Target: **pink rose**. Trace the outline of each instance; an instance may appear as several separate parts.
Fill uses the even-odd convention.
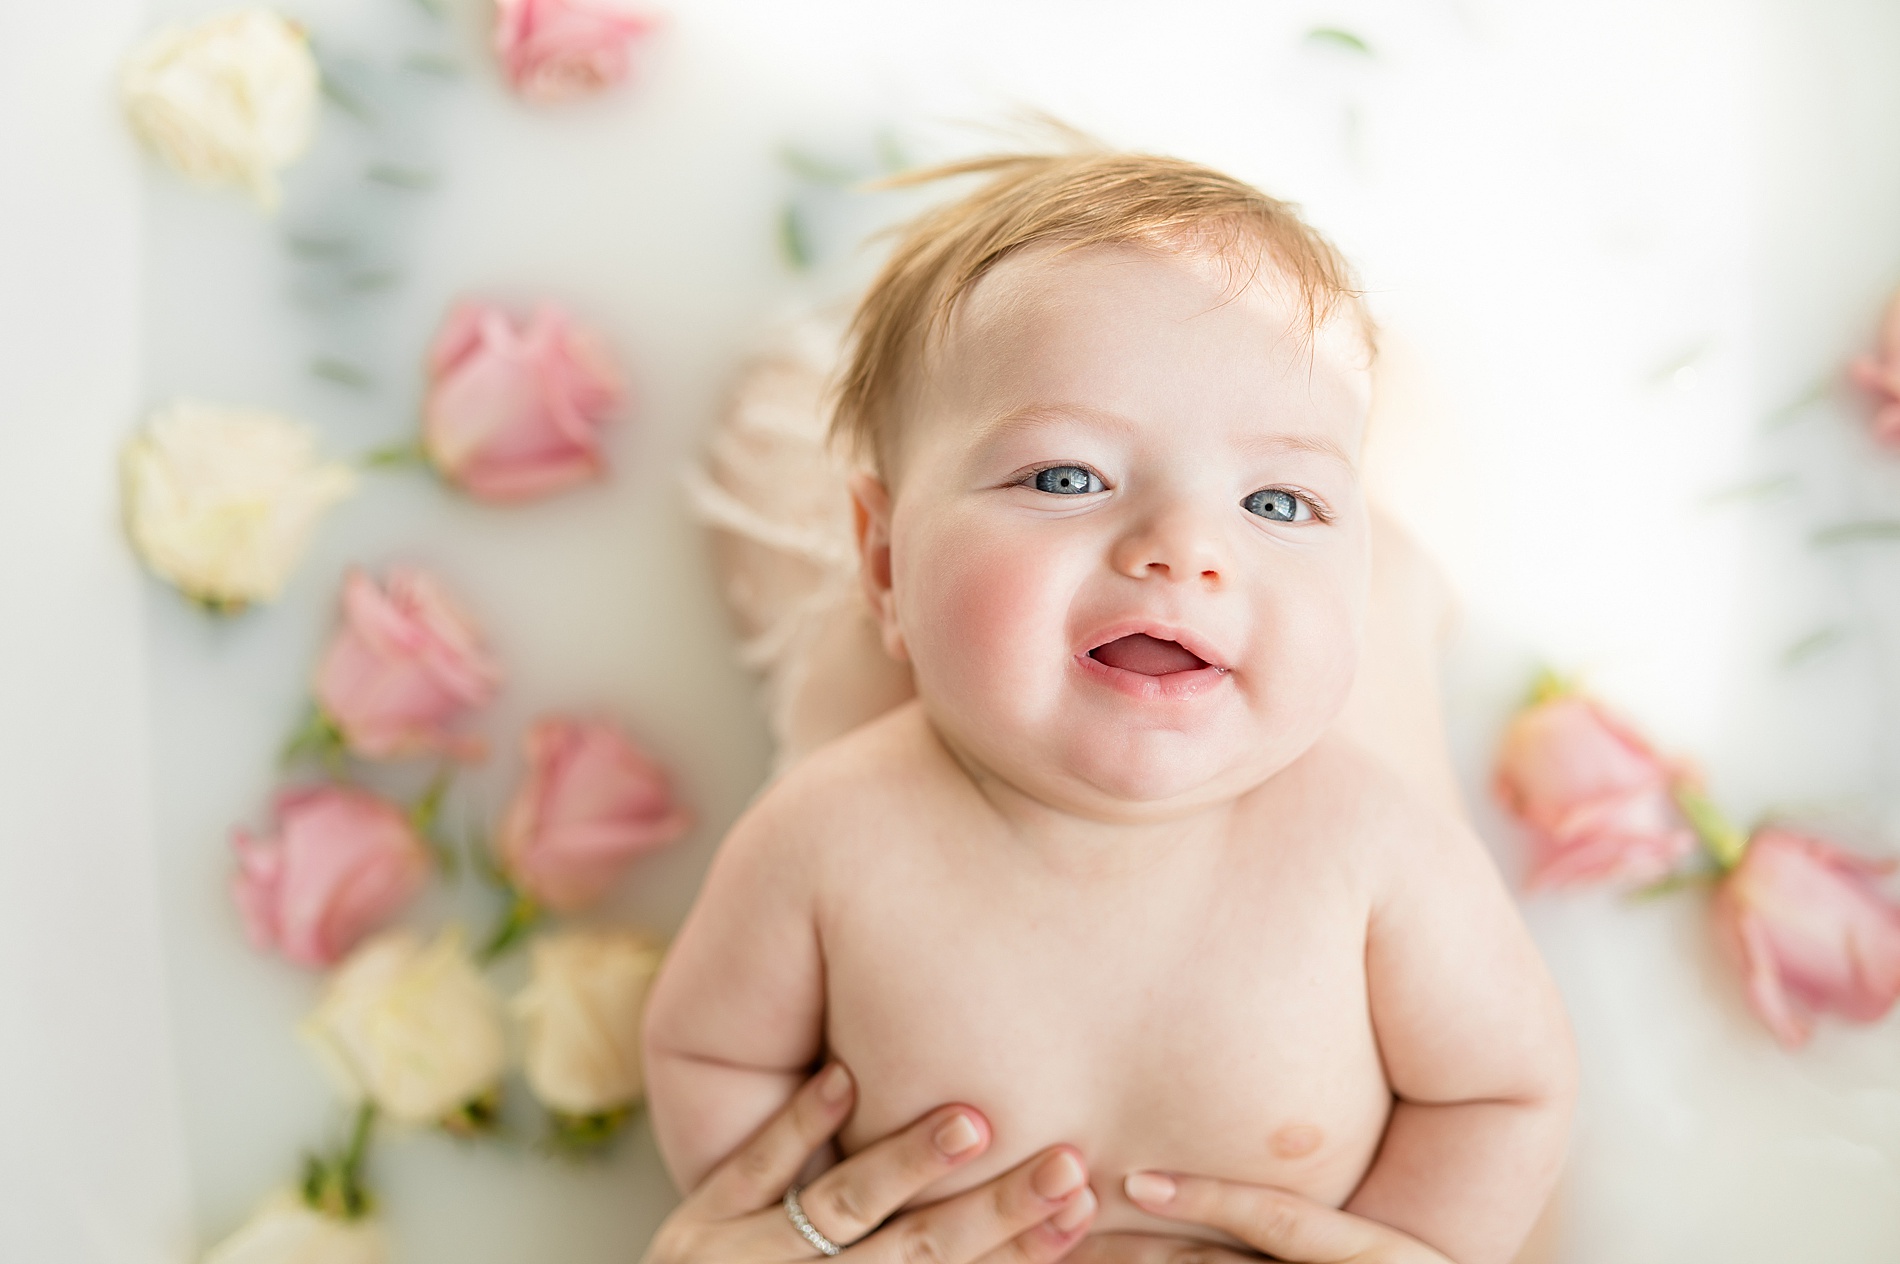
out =
[[[1900,294],[1896,294],[1886,310],[1879,336],[1879,348],[1875,355],[1858,357],[1849,366],[1850,377],[1873,397],[1875,404],[1872,426],[1876,440],[1889,447],[1900,447]]]
[[[590,94],[622,81],[630,71],[632,45],[655,28],[656,21],[608,4],[583,0],[498,0],[494,41],[509,86],[524,99],[540,103],[557,102]]]
[[[427,879],[432,858],[402,809],[367,792],[342,786],[326,785],[280,793],[275,806],[277,833],[262,839],[239,827],[232,838],[240,867],[231,887],[253,943],[261,949],[274,948],[291,961],[311,967],[329,966],[418,894]]]
[[[1664,762],[1639,738],[1584,696],[1566,693],[1528,708],[1513,720],[1502,741],[1494,783],[1499,800],[1530,830],[1532,857],[1526,885],[1534,888],[1607,880],[1641,883],[1661,878],[1694,849],[1696,837],[1674,801],[1673,788],[1682,773]]]
[[[571,911],[596,901],[636,856],[679,838],[691,824],[690,814],[674,802],[666,773],[613,724],[547,718],[535,723],[523,740],[529,768],[503,819],[498,840],[502,866],[514,883],[533,900],[556,911]]]
[[[479,757],[482,743],[452,730],[469,711],[488,702],[499,685],[499,670],[481,643],[479,631],[434,578],[420,571],[391,567],[382,589],[361,571],[352,571],[345,580],[342,623],[320,660],[314,690],[318,707],[351,753],[374,760],[440,752],[463,757]]]
[[[451,310],[429,354],[430,385],[423,406],[424,447],[441,475],[474,497],[491,501],[518,501],[542,496],[599,476],[604,468],[599,431],[623,399],[620,380],[602,345],[553,306],[541,305],[523,327],[494,305],[465,301]]]
[[[1822,841],[1780,828],[1763,828],[1753,836],[1739,864],[1723,880],[1713,900],[1716,929],[1742,967],[1749,1004],[1786,1048],[1797,1048],[1809,1039],[1814,1012],[1831,1011],[1858,1023],[1880,1019],[1900,997],[1900,906],[1882,893],[1873,880],[1895,866],[1846,853]]]

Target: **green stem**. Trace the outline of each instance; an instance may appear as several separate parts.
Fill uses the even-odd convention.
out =
[[[439,769],[421,796],[411,808],[408,814],[409,823],[433,854],[445,877],[454,879],[459,869],[459,862],[454,848],[437,830],[442,802],[452,782],[455,770],[452,764],[445,763]]]
[[[498,959],[520,943],[541,918],[541,908],[528,896],[516,890],[503,918],[486,944],[477,955],[478,961],[485,965]]]
[[[428,453],[420,441],[409,441],[372,450],[359,458],[360,464],[367,469],[396,468],[429,464]]]
[[[1527,707],[1539,706],[1574,692],[1573,682],[1550,668],[1540,668],[1534,680],[1526,703]]]
[[[373,1101],[366,1100],[359,1106],[353,1125],[350,1139],[339,1166],[339,1177],[345,1189],[354,1193],[359,1201],[361,1196],[360,1171],[366,1155],[377,1109]]]
[[[1748,837],[1725,818],[1715,804],[1697,789],[1687,785],[1678,785],[1674,791],[1675,800],[1706,850],[1723,872],[1731,870],[1739,863],[1747,847]]]

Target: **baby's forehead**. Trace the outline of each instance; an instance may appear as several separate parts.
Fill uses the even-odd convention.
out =
[[[1258,252],[1116,243],[1074,247],[1041,242],[998,261],[959,301],[935,346],[925,350],[925,377],[941,392],[982,384],[1005,389],[1022,376],[1060,377],[1065,363],[1076,362],[1078,372],[1115,377],[1143,372],[1223,375],[1246,379],[1344,383],[1349,395],[1368,395],[1372,346],[1354,305],[1337,304],[1330,313],[1315,313],[1295,280]]]

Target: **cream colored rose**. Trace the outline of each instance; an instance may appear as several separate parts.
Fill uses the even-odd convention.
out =
[[[276,414],[180,401],[161,410],[124,446],[123,467],[126,521],[133,544],[148,566],[194,599],[225,610],[276,597],[301,558],[315,524],[323,513],[354,490],[356,479],[350,467],[318,460],[313,435],[303,426]]]
[[[532,981],[513,1003],[526,1028],[525,1073],[532,1092],[550,1110],[572,1116],[600,1114],[637,1104],[643,1093],[641,1062],[641,1018],[647,994],[663,952],[652,940],[628,930],[547,934],[532,942]]]
[[[348,1221],[318,1212],[289,1191],[282,1191],[265,1202],[247,1223],[212,1249],[201,1264],[386,1264],[388,1254],[380,1232],[367,1220]]]
[[[352,1099],[370,1099],[392,1121],[424,1125],[442,1122],[494,1089],[504,1071],[505,1047],[500,1003],[464,948],[460,933],[451,928],[426,945],[410,931],[390,932],[366,941],[349,956],[333,976],[320,1003],[304,1025],[304,1033]]]
[[[133,130],[179,172],[201,184],[241,184],[268,210],[279,201],[277,175],[308,148],[317,118],[320,75],[301,28],[267,9],[251,8],[218,15],[192,26],[165,28],[134,51],[121,73],[122,98]]]

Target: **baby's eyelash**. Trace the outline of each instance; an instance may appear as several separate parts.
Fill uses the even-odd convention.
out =
[[[1315,520],[1324,524],[1333,522],[1335,518],[1333,510],[1318,495],[1300,487],[1288,485],[1276,485],[1260,490],[1282,492],[1304,503],[1312,514]]]
[[[1102,484],[1104,491],[1109,487],[1107,480],[1092,466],[1085,462],[1073,460],[1055,460],[1044,462],[1012,475],[1007,482],[1006,486],[1034,486],[1039,476],[1051,470],[1072,468],[1085,471]]]

